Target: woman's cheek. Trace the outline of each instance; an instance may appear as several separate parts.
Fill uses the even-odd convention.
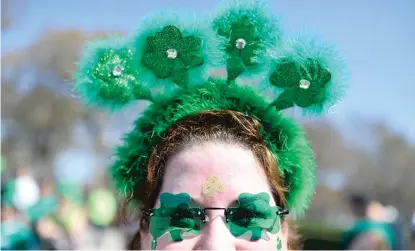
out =
[[[263,239],[256,241],[251,241],[243,239],[238,239],[240,240],[236,241],[236,245],[235,249],[238,250],[279,250],[279,251],[283,250],[287,250],[287,242],[282,233],[278,234],[268,234],[268,238],[267,239]]]
[[[165,235],[157,239],[156,251],[157,250],[192,250],[195,245],[196,245],[197,241],[197,237],[186,238],[181,241],[175,241],[171,240],[169,234],[165,234]],[[152,237],[147,237],[143,240],[142,244],[143,250],[151,250]]]
[[[268,238],[255,241],[251,241],[247,239],[236,238],[235,245],[235,250],[275,250],[282,251],[288,250],[287,245],[287,240],[281,232],[277,234],[268,234]],[[157,240],[156,250],[192,250],[197,244],[198,239],[200,236],[191,237],[178,242],[173,241],[170,239],[168,234],[167,234]],[[151,236],[147,236],[147,237],[143,239],[142,245],[143,249],[147,250],[151,250],[151,244],[152,240]]]

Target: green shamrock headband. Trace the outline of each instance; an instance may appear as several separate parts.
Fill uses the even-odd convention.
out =
[[[136,100],[147,100],[152,102],[136,121],[134,129],[124,137],[124,143],[116,148],[112,172],[118,187],[125,196],[131,196],[136,189],[144,186],[147,175],[146,166],[155,146],[162,141],[167,130],[185,117],[209,110],[229,110],[238,111],[257,119],[262,125],[262,135],[267,146],[277,159],[277,168],[288,189],[287,198],[290,212],[301,215],[308,206],[315,189],[315,162],[313,152],[302,128],[291,119],[284,116],[281,111],[294,106],[301,107],[307,113],[322,114],[335,104],[344,91],[345,67],[332,46],[318,44],[315,39],[300,36],[294,39],[283,38],[277,19],[268,13],[269,8],[259,1],[240,0],[224,7],[214,15],[205,20],[180,13],[162,13],[145,18],[134,35],[127,38],[118,37],[90,42],[85,49],[77,71],[74,76],[76,90],[87,104],[94,104],[114,111],[128,105]],[[212,77],[212,71],[226,67],[228,77]]]

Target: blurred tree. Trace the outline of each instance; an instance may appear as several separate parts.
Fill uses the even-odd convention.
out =
[[[310,220],[327,220],[333,213],[339,215],[348,213],[348,209],[344,199],[345,194],[359,192],[367,195],[371,198],[387,205],[392,205],[398,208],[403,216],[410,217],[415,205],[413,198],[413,191],[415,191],[415,184],[412,180],[415,175],[415,147],[408,144],[402,136],[392,132],[384,124],[365,125],[373,135],[374,144],[374,150],[363,150],[351,142],[345,141],[342,134],[325,121],[305,125],[308,135],[314,148],[318,165],[318,174],[333,171],[342,173],[348,178],[344,191],[334,191],[329,187],[325,186],[318,182],[317,192],[310,210],[306,213]]]
[[[55,30],[46,30],[39,40],[22,50],[11,52],[3,57],[5,67],[9,67],[14,69],[14,71],[25,70],[31,66],[35,66],[37,71],[41,72],[44,75],[54,75],[62,80],[67,80],[71,78],[71,74],[76,68],[76,62],[79,57],[80,51],[85,43],[87,41],[96,38],[108,36],[108,32],[98,32],[84,33],[78,30],[67,30],[63,31]],[[117,35],[121,33],[113,33]]]
[[[11,0],[2,0],[1,3],[1,30],[9,28],[12,24],[13,19],[12,18],[11,4]]]
[[[75,69],[75,65],[79,52],[86,40],[106,35],[102,32],[86,34],[76,30],[68,31],[47,31],[41,39],[33,44],[19,51],[10,52],[2,57],[3,64],[2,87],[2,120],[4,119],[7,132],[2,140],[3,146],[2,152],[15,160],[22,159],[22,154],[31,165],[43,170],[40,174],[52,177],[52,164],[57,154],[71,145],[74,125],[79,123],[89,130],[96,151],[105,151],[106,149],[102,143],[102,120],[105,119],[105,115],[91,109],[82,109],[81,103],[76,99],[71,91],[71,84],[68,80]]]
[[[394,205],[400,205],[403,214],[409,219],[415,207],[415,200],[413,199],[415,190],[415,183],[412,181],[415,176],[415,147],[408,144],[408,143],[401,135],[394,133],[383,125],[376,125],[374,129],[378,140],[378,150],[375,156],[376,175],[375,173],[372,178],[376,181],[373,193],[383,203]]]
[[[359,167],[361,159],[365,157],[366,154],[343,138],[348,135],[343,135],[326,121],[322,120],[319,122],[305,125],[308,137],[312,144],[316,154],[316,158],[320,171],[321,169],[334,170],[338,170],[347,175],[351,174]]]
[[[342,219],[339,215],[348,213],[345,203],[342,189],[337,189],[333,189],[327,181],[333,178],[333,174],[341,175],[345,180],[349,176],[359,167],[360,159],[364,157],[364,153],[360,151],[344,139],[342,134],[325,120],[319,120],[321,121],[305,124],[305,128],[307,132],[307,137],[311,142],[316,155],[317,167],[317,187],[316,194],[312,202],[311,208],[307,212],[307,216],[310,220],[318,222],[330,222],[330,224],[342,224]],[[341,188],[342,184],[338,185]]]
[[[25,5],[25,0],[1,0],[1,28],[2,32],[10,29],[16,26],[16,25],[24,13],[23,13]]]

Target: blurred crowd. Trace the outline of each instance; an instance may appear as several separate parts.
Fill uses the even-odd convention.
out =
[[[76,249],[125,249],[128,241],[138,229],[138,225],[130,224],[120,220],[125,213],[121,209],[122,202],[108,186],[108,184],[82,186],[76,184],[35,179],[27,168],[19,168],[12,177],[2,177],[1,206],[1,250],[54,250],[63,249],[67,250]],[[409,241],[407,227],[405,220],[400,217],[396,209],[382,206],[379,202],[373,201],[361,194],[353,194],[347,200],[355,220],[354,224],[341,235],[342,249],[355,250],[392,250],[415,249],[415,212],[411,223]],[[326,249],[322,245],[319,249]]]
[[[111,189],[104,186],[86,187],[68,183],[58,183],[48,180],[36,180],[26,168],[20,168],[14,177],[2,180],[1,213],[1,250],[22,250],[93,249],[124,249],[126,245],[126,239],[129,233],[136,231],[136,227],[117,221],[120,202]]]
[[[371,200],[366,196],[361,194],[353,194],[348,199],[348,203],[351,211],[355,219],[355,221],[351,228],[343,233],[342,243],[343,249],[354,250],[400,250],[415,249],[415,212],[411,223],[409,231],[406,228],[405,220],[400,216],[398,210],[392,206],[386,207],[377,201]],[[411,232],[408,239],[407,232]]]

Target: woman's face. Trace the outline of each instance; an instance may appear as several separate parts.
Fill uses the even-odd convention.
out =
[[[238,205],[238,198],[243,193],[258,194],[266,192],[269,202],[260,204],[268,208],[275,208],[276,204],[262,168],[251,151],[234,144],[218,143],[211,143],[197,144],[187,148],[172,157],[167,164],[161,194],[166,193],[174,194],[185,193],[191,197],[192,201],[203,209],[209,207],[226,208]],[[185,250],[211,250],[215,249],[238,250],[264,249],[269,250],[286,250],[286,231],[278,226],[271,231],[263,230],[262,237],[257,240],[251,241],[252,231],[247,231],[241,236],[235,237],[226,221],[224,210],[206,210],[209,221],[201,224],[200,231],[189,237],[183,237],[183,241],[173,241],[169,232],[158,238],[156,249]],[[142,249],[151,249],[153,236],[147,231],[142,233],[141,244]],[[161,204],[160,196],[156,203],[155,208],[159,208]],[[280,218],[276,217],[275,224],[280,224]]]

